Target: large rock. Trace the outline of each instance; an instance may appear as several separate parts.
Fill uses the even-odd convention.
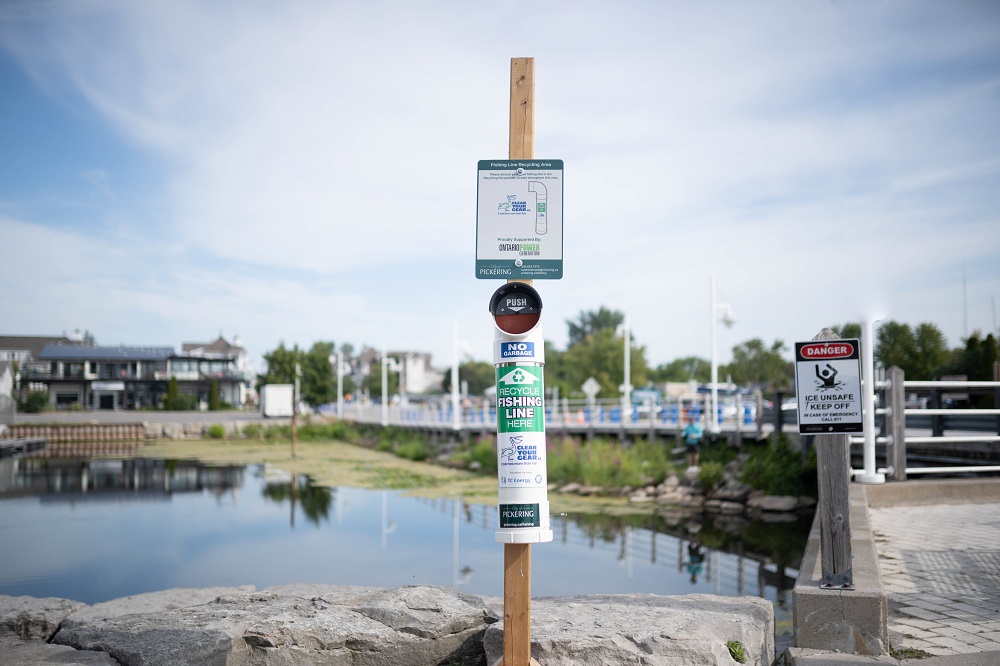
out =
[[[158,612],[107,617],[60,630],[53,642],[82,649],[105,651],[124,665],[160,666],[184,663],[233,666],[306,665],[430,666],[481,652],[481,639],[487,625],[499,619],[480,599],[449,589],[430,586],[412,586],[351,595],[337,589],[321,596],[295,596],[273,592],[225,594],[208,603]]]
[[[0,662],[5,666],[37,666],[41,664],[57,664],[61,666],[120,666],[118,662],[105,653],[76,650],[68,646],[54,645],[38,640],[22,640],[8,636],[0,638]]]
[[[640,664],[647,666],[716,666],[735,663],[727,646],[727,641],[737,641],[744,647],[748,665],[769,666],[774,660],[774,631],[773,608],[767,600],[754,597],[720,597],[708,595],[665,596],[637,594],[540,598],[532,601],[532,657],[545,666],[612,666]],[[486,629],[485,647],[488,665],[494,663],[503,655],[503,626],[500,622]]]
[[[67,629],[95,623],[127,615],[163,612],[212,602],[222,595],[243,592],[249,593],[255,591],[255,586],[250,585],[237,587],[180,588],[128,596],[87,606],[75,611],[63,620],[61,628]]]
[[[38,640],[47,641],[54,635],[65,618],[75,611],[87,605],[80,602],[57,598],[39,598],[24,596],[14,596],[0,595],[0,637],[16,637],[23,640]]]
[[[766,496],[752,497],[746,502],[748,507],[759,509],[763,511],[778,512],[782,512],[793,511],[797,509],[799,502],[798,496],[765,495]]]

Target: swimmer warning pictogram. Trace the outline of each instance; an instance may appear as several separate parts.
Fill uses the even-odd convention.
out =
[[[861,386],[860,341],[856,339],[837,339],[834,340],[795,343],[796,361],[795,366],[799,432],[805,434],[840,433],[863,433],[862,393]]]

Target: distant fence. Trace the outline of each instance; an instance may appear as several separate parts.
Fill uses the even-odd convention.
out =
[[[16,410],[16,404],[13,398],[7,395],[0,395],[0,424],[5,424],[9,425],[14,423],[14,421]]]
[[[83,442],[138,442],[146,439],[146,432],[144,424],[75,424],[53,425],[9,425],[1,437],[7,438],[44,439],[47,443],[52,444]]]
[[[605,433],[625,431],[632,435],[654,433],[675,435],[679,433],[688,417],[704,419],[709,411],[709,396],[700,397],[696,400],[679,399],[624,405],[620,399],[587,400],[573,399],[551,400],[545,407],[546,428],[551,432],[565,431],[574,433],[597,432]],[[469,431],[495,432],[497,421],[496,405],[488,402],[478,406],[463,406],[456,415],[448,401],[436,403],[382,406],[377,404],[351,404],[344,407],[342,418],[359,422],[417,429],[451,429]],[[729,432],[759,431],[760,422],[757,418],[761,411],[760,400],[749,399],[719,406],[719,421],[721,430]]]

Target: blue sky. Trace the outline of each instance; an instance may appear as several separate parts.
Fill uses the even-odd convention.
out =
[[[492,326],[485,308],[499,281],[474,279],[477,160],[507,157],[510,58],[536,58],[535,157],[565,160],[564,279],[534,283],[544,299],[545,337],[564,347],[567,319],[603,306],[626,312],[651,364],[710,352],[709,280],[711,274],[738,322],[720,334],[720,358],[746,339],[810,340],[822,327],[869,317],[938,324],[954,347],[972,330],[995,331],[1000,293],[1000,6],[993,2],[336,2],[41,2],[0,3],[0,282],[5,294],[0,320],[1,334],[57,334],[77,328],[90,330],[101,344],[172,344],[238,335],[255,358],[283,342],[307,347],[317,340],[432,352],[436,366],[449,364],[454,323],[473,358],[490,361]]]

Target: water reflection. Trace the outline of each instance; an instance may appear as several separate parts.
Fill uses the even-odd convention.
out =
[[[214,465],[178,460],[21,458],[0,460],[0,542],[4,542],[4,565],[0,570],[0,594],[68,597],[89,603],[171,587],[254,584],[258,588],[301,581],[386,587],[417,583],[458,586],[479,596],[502,596],[503,550],[495,541],[496,507],[468,503],[459,498],[412,498],[393,492],[312,486],[308,478],[264,466]],[[718,516],[662,511],[655,514],[620,516],[573,514],[552,516],[555,541],[532,550],[532,592],[534,596],[646,592],[660,594],[706,593],[763,596],[784,611],[811,521],[808,516],[773,524],[753,522],[742,516]]]

